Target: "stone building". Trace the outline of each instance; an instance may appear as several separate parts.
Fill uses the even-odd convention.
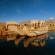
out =
[[[6,28],[6,23],[4,22],[0,22],[0,30],[5,30]]]
[[[48,30],[51,31],[55,31],[55,20],[50,19],[52,20],[47,20]]]
[[[10,22],[6,22],[6,28],[10,31],[17,31],[18,24],[14,21],[8,21]]]

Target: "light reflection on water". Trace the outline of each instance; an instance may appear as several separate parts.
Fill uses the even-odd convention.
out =
[[[54,38],[54,39],[49,39],[46,41],[47,43],[47,45],[43,47],[48,47],[46,48],[54,46],[52,47],[55,47],[55,45],[55,32],[49,32],[48,35],[49,38],[52,37]],[[0,46],[10,46],[14,47],[15,46],[16,47],[14,43],[14,41],[9,41],[9,42],[2,40],[0,40]],[[20,43],[19,47],[20,45],[20,47],[23,46],[23,39]],[[31,44],[29,47],[33,47]]]

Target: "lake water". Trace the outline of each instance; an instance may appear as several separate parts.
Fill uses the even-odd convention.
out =
[[[46,42],[47,42],[47,45],[46,46],[50,47],[51,46],[55,46],[55,32],[48,32],[48,38]],[[9,45],[7,46],[12,45],[10,46],[14,45],[13,46],[15,45],[14,42],[15,41],[9,41],[9,42],[2,40],[0,40],[0,46],[1,46],[5,45],[3,46]],[[20,43],[20,46],[23,42],[22,40]]]
[[[19,52],[23,52],[22,53],[23,54],[27,54],[31,55],[29,54],[35,55],[39,54],[37,55],[41,54],[39,55],[55,55],[55,37],[55,32],[49,32],[48,34],[48,38],[49,37],[47,41],[46,40],[47,44],[43,47],[37,47],[30,45],[28,48],[24,48],[22,42],[24,41],[21,41],[19,46],[16,46],[14,43],[14,41],[10,42],[0,40],[0,47],[3,48],[12,48],[10,49],[15,48],[17,48]],[[52,37],[54,38],[54,39],[49,38]],[[15,49],[14,51],[16,51]],[[18,53],[20,54],[22,54],[20,53]],[[21,46],[21,44],[22,44],[22,45]]]

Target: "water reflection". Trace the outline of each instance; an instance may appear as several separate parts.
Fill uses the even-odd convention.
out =
[[[16,41],[10,41],[0,40],[0,47],[4,46],[8,47],[6,46],[13,47],[18,47],[16,46],[21,47],[25,45],[22,44],[24,43],[24,39],[23,38],[17,46],[15,44],[14,42]],[[49,32],[48,35],[49,38],[46,40],[45,38],[46,44],[46,45],[42,47],[48,47],[46,48],[51,47],[53,47],[51,46],[55,47],[55,32]],[[39,46],[35,46],[30,43],[28,47],[34,47],[32,46],[37,47]],[[54,37],[53,38],[53,39],[50,38]],[[27,39],[26,38],[26,40],[27,40]]]

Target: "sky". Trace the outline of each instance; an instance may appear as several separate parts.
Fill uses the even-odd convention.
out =
[[[3,22],[10,21],[14,21],[18,22],[26,20],[38,19],[42,20],[40,19],[48,19],[50,17],[54,17],[55,19],[55,0],[0,0],[0,21],[5,21]]]

